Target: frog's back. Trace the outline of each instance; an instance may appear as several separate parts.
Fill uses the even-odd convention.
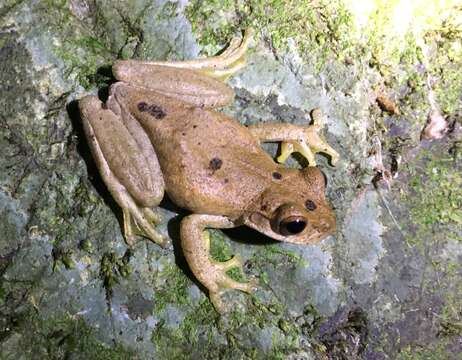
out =
[[[174,202],[180,206],[195,212],[226,215],[231,217],[240,215],[251,201],[266,189],[271,180],[271,175],[276,166],[271,158],[263,151],[258,143],[246,128],[233,119],[215,111],[196,108],[192,108],[184,114],[152,134],[152,141],[159,159],[164,177],[167,192]]]
[[[271,175],[277,166],[269,156],[261,148],[257,141],[250,133],[247,128],[228,116],[212,110],[198,108],[159,94],[155,102],[138,99],[132,99],[129,111],[135,116],[148,134],[157,154],[165,181],[166,191],[171,199],[179,206],[198,213],[219,214],[232,217],[240,215],[252,199],[261,194],[271,181]]]

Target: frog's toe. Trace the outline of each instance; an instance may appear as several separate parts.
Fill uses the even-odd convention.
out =
[[[232,39],[227,49],[221,54],[217,56],[197,61],[199,71],[211,77],[222,80],[224,81],[246,65],[245,55],[250,43],[250,41],[254,33],[253,29],[246,29],[243,39],[236,37]]]
[[[142,210],[144,215],[148,220],[149,221],[156,225],[160,223],[162,221],[162,217],[158,214],[153,211],[149,208],[143,208]]]
[[[218,292],[209,292],[209,298],[212,304],[216,311],[220,314],[225,314],[227,311],[227,309],[224,303],[221,298],[222,293]]]
[[[231,65],[229,67],[219,68],[208,68],[201,71],[203,73],[208,76],[224,81],[225,81],[229,78],[235,73],[244,67],[245,67],[246,63],[245,57],[243,56]]]
[[[234,279],[229,279],[230,281],[227,285],[227,289],[233,289],[241,291],[246,293],[250,293],[254,292],[257,288],[258,282],[255,278],[251,278],[248,282],[244,283],[239,282],[232,280]]]
[[[277,160],[280,164],[281,163],[285,162],[292,153],[297,152],[307,159],[309,166],[316,166],[316,160],[312,151],[306,141],[302,139],[296,140],[286,140],[281,143],[281,153]]]
[[[247,293],[251,293],[255,291],[257,287],[257,283],[256,279],[252,278],[248,282],[244,283],[236,281],[231,279],[227,274],[223,273],[219,275],[220,279],[215,285],[213,290],[209,290],[209,297],[216,310],[220,313],[226,312],[226,308],[221,298],[224,293],[229,290],[238,290]]]
[[[159,223],[161,220],[160,216],[148,208],[142,208],[132,212],[127,209],[123,209],[124,225],[124,235],[127,242],[132,247],[137,241],[136,235],[138,235],[149,239],[162,247],[167,247],[169,244],[169,239],[164,236],[155,229],[155,225]]]
[[[338,161],[340,156],[339,155],[325,140],[321,139],[318,142],[313,145],[312,151],[315,153],[323,153],[329,156],[330,158],[330,162],[334,167]]]
[[[221,313],[225,311],[225,308],[221,299],[221,297],[226,291],[233,290],[237,290],[248,293],[253,292],[257,286],[257,281],[253,278],[246,282],[240,282],[233,279],[227,274],[227,271],[233,268],[242,267],[242,260],[240,256],[236,256],[225,262],[214,262],[212,265],[212,269],[208,274],[207,279],[204,283],[208,289],[210,299],[217,311]]]
[[[233,268],[239,267],[238,268],[242,267],[243,263],[243,262],[242,258],[238,255],[235,255],[234,257],[227,261],[223,262],[215,262],[215,266],[219,267],[222,270],[226,272],[227,271]]]
[[[325,153],[330,156],[330,160],[332,165],[335,166],[337,163],[340,157],[338,153],[336,151],[329,147],[328,149],[324,150]]]
[[[294,151],[294,147],[292,143],[288,141],[283,141],[281,144],[281,151],[280,155],[276,159],[278,163],[284,163],[287,159]]]

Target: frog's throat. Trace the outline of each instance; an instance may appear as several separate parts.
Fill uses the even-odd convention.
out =
[[[306,230],[299,234],[295,235],[287,236],[277,233],[272,229],[271,224],[271,219],[269,219],[263,215],[257,212],[253,212],[245,215],[242,220],[243,224],[273,239],[280,241],[298,244],[311,244],[316,243],[320,241],[331,233],[322,233],[316,229],[308,226]]]

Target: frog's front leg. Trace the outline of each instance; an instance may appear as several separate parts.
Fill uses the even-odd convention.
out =
[[[314,109],[311,114],[313,120],[313,124],[307,127],[290,124],[259,124],[248,126],[249,131],[260,141],[265,142],[281,142],[281,153],[277,160],[279,163],[283,163],[294,152],[298,152],[308,160],[309,166],[316,166],[316,162],[314,154],[319,153],[324,153],[330,156],[332,165],[335,165],[339,157],[338,153],[325,141],[320,132],[324,126],[322,119],[323,115],[319,109]]]
[[[255,289],[255,285],[253,281],[246,283],[240,283],[230,278],[226,273],[229,269],[242,266],[242,260],[236,256],[225,262],[219,262],[211,259],[209,254],[210,248],[210,242],[209,235],[205,228],[231,228],[237,226],[226,217],[211,215],[200,215],[194,214],[186,217],[182,220],[180,232],[184,254],[192,272],[199,281],[208,289],[210,299],[215,307],[220,312],[224,312],[225,308],[221,299],[221,295],[227,290],[231,289],[235,289],[250,293]]]
[[[108,189],[115,200],[122,209],[124,225],[124,235],[129,246],[135,242],[135,234],[140,234],[149,238],[162,246],[167,245],[167,240],[152,226],[160,222],[160,217],[149,208],[159,204],[163,197],[164,189],[164,183],[156,155],[149,140],[139,124],[128,114],[118,106],[111,95],[105,107],[96,96],[87,96],[80,100],[79,105],[82,117],[84,130],[92,153],[99,171]]]

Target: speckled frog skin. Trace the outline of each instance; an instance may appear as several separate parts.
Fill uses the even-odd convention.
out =
[[[261,124],[246,127],[214,109],[232,102],[234,92],[222,81],[244,66],[245,53],[252,33],[247,31],[242,39],[235,38],[220,56],[183,62],[163,62],[117,61],[113,66],[113,73],[118,82],[111,86],[109,99],[104,105],[96,96],[86,96],[79,103],[86,135],[98,168],[113,197],[122,208],[124,216],[124,234],[129,245],[135,241],[135,234],[141,234],[163,246],[169,242],[154,227],[161,219],[151,208],[158,205],[166,192],[172,201],[193,213],[182,219],[180,231],[183,251],[193,273],[208,290],[210,298],[217,309],[222,312],[225,308],[220,296],[225,290],[234,289],[249,292],[254,288],[254,282],[242,283],[232,280],[225,271],[242,265],[240,258],[235,257],[226,262],[216,262],[209,257],[209,241],[207,228],[230,228],[244,224],[274,239],[295,243],[310,244],[317,242],[335,231],[335,217],[325,198],[325,178],[316,167],[314,153],[323,152],[330,155],[333,164],[339,156],[318,134],[321,127],[319,111],[313,111],[314,125],[304,127],[288,124]],[[260,143],[267,141],[282,141],[278,162],[284,162],[292,152],[299,152],[308,159],[309,166],[303,169],[286,168],[276,162],[261,148]]]

